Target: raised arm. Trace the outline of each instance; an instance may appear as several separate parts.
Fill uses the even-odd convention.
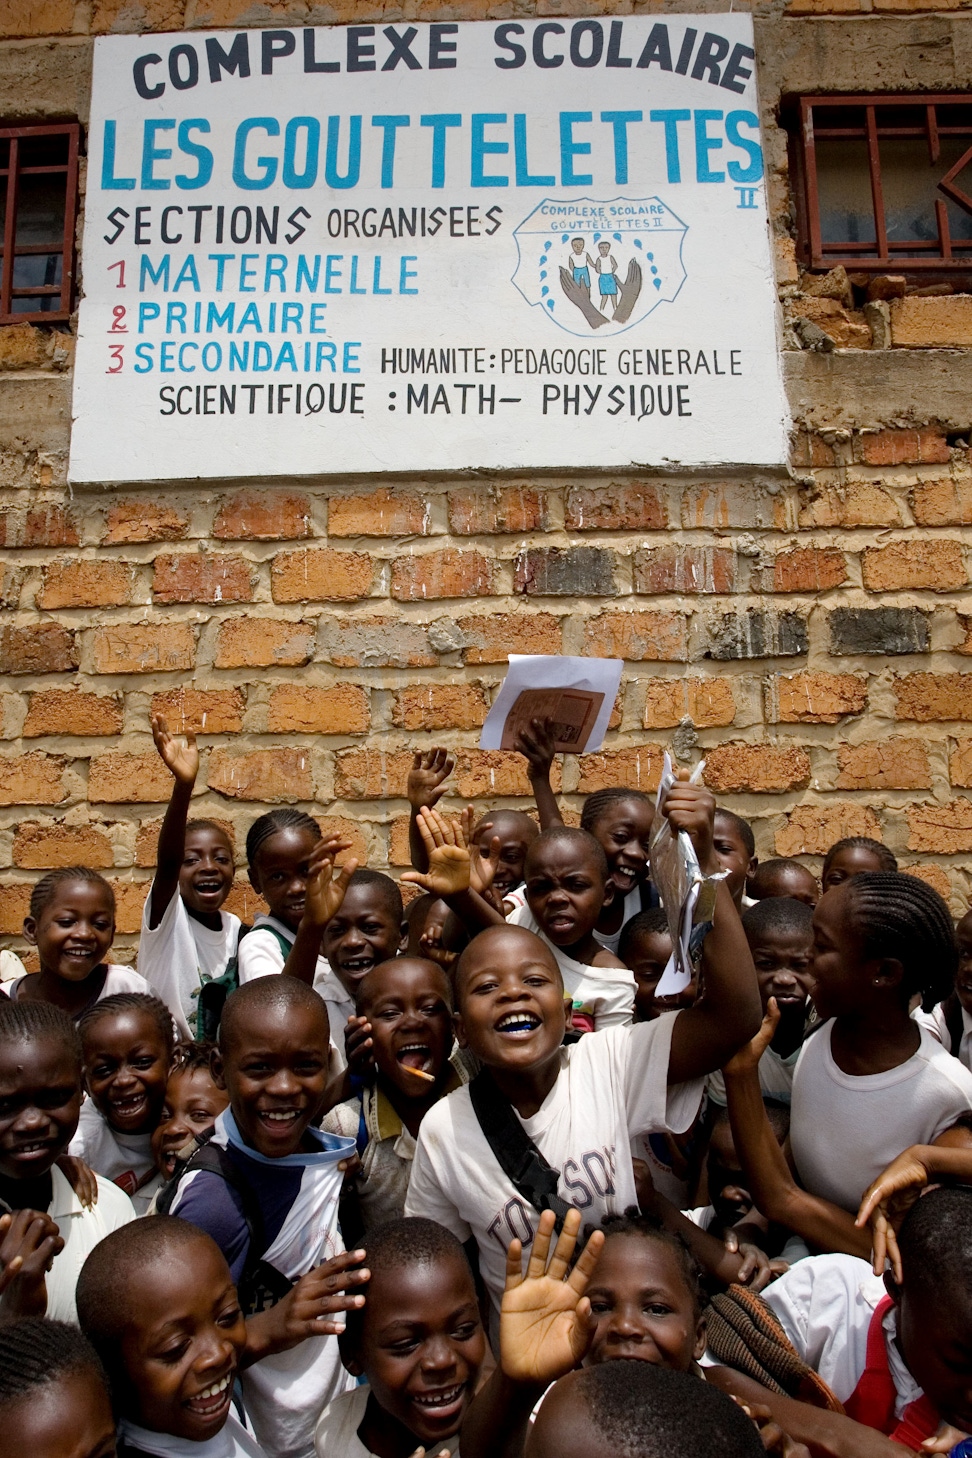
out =
[[[434,809],[421,809],[417,816],[418,829],[423,841],[427,871],[415,870],[403,873],[402,879],[445,901],[472,936],[491,925],[504,925],[504,917],[471,887],[470,853],[465,844],[460,821],[447,819]]]
[[[152,714],[150,722],[154,741],[159,755],[174,777],[173,788],[160,832],[157,850],[157,865],[150,895],[148,922],[150,930],[157,927],[174,895],[178,892],[179,875],[184,859],[186,826],[193,788],[199,767],[199,757],[194,734],[186,734],[184,747],[170,734],[164,717]]]
[[[282,969],[283,973],[296,977],[309,986],[313,985],[324,928],[340,908],[351,876],[358,865],[357,860],[350,860],[337,871],[334,864],[335,856],[352,844],[335,835],[320,840],[310,857],[304,909],[291,950]]]
[[[520,730],[515,742],[515,748],[527,759],[528,765],[527,771],[539,815],[542,831],[551,826],[563,824],[562,816],[550,783],[550,773],[555,752],[552,734],[552,721],[548,718],[531,720],[529,729]]]
[[[845,1252],[868,1260],[871,1247],[869,1232],[856,1226],[852,1215],[837,1205],[804,1191],[796,1182],[767,1117],[758,1076],[758,1062],[775,1033],[779,1015],[775,999],[770,999],[769,1007],[757,1037],[725,1066],[724,1073],[729,1115],[735,1147],[757,1209],[768,1219],[787,1227],[824,1252]]]
[[[702,993],[694,1006],[678,1013],[673,1030],[669,1068],[669,1083],[681,1083],[717,1070],[756,1034],[760,1023],[760,999],[754,965],[742,925],[724,880],[717,884],[713,924],[704,941],[702,959]],[[686,831],[692,839],[702,875],[711,875],[721,870],[713,849],[714,797],[705,788],[680,780],[671,787],[662,808],[674,831]]]
[[[454,759],[445,749],[437,748],[427,752],[414,754],[412,767],[407,778],[406,793],[410,804],[409,843],[410,855],[413,867],[420,872],[428,871],[427,851],[418,824],[418,816],[421,809],[433,809],[445,792],[445,784],[454,766]]]

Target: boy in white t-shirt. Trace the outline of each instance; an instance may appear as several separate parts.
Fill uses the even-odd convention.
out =
[[[224,976],[230,959],[235,958],[241,925],[239,918],[221,909],[233,885],[235,850],[225,829],[210,820],[188,821],[188,811],[200,761],[194,734],[186,734],[183,747],[171,736],[164,718],[154,714],[150,724],[158,753],[174,777],[173,790],[159,835],[156,874],[144,905],[137,967],[170,1009],[182,1037],[188,1038],[196,1035],[197,1003],[202,983]]]
[[[455,973],[458,1039],[478,1057],[485,1070],[473,1084],[451,1094],[428,1111],[421,1127],[406,1202],[406,1214],[437,1219],[462,1240],[476,1238],[481,1274],[497,1309],[504,1289],[507,1245],[515,1237],[531,1244],[540,1209],[576,1206],[591,1225],[638,1202],[630,1151],[631,1137],[651,1129],[681,1132],[697,1116],[704,1075],[727,1060],[755,1028],[760,1008],[755,974],[738,916],[723,882],[718,883],[714,922],[704,944],[704,993],[693,1008],[639,1025],[610,1028],[564,1048],[566,1020],[562,977],[550,948],[525,928],[497,925],[478,935],[458,960]],[[679,781],[667,795],[665,812],[674,827],[691,834],[705,875],[718,869],[712,849],[713,798],[705,789]],[[425,877],[413,872],[408,878],[447,898],[461,915],[468,878],[468,855],[441,833]],[[521,1130],[535,1146],[526,1177],[510,1175],[495,1151],[510,1134],[522,1142]],[[424,812],[432,841],[438,831],[433,812]],[[492,1128],[488,1138],[480,1114]]]

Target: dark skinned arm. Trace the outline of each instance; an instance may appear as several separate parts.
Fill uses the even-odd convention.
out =
[[[165,719],[152,714],[151,725],[154,742],[161,758],[174,777],[173,788],[160,831],[157,850],[157,865],[150,898],[148,923],[151,930],[159,925],[169,904],[178,891],[179,875],[185,854],[185,833],[193,789],[199,766],[199,757],[194,734],[187,734],[185,747],[180,746],[170,734]]]
[[[282,969],[283,973],[297,978],[309,986],[313,985],[324,929],[340,908],[350,878],[359,863],[352,859],[337,871],[333,862],[337,853],[349,847],[350,843],[332,835],[320,841],[311,853],[305,897],[305,906],[292,947]]]
[[[407,778],[406,793],[410,806],[409,835],[409,847],[411,863],[416,870],[423,872],[428,870],[427,854],[418,825],[418,814],[421,809],[434,807],[445,792],[447,780],[454,766],[454,758],[443,749],[436,748],[424,753],[416,752]]]
[[[550,773],[555,751],[553,745],[551,719],[531,719],[529,729],[524,729],[518,734],[515,744],[515,749],[527,759],[528,767],[527,771],[539,815],[541,830],[563,823],[562,816],[550,783]]]
[[[771,1392],[752,1379],[727,1367],[706,1368],[706,1381],[750,1406],[759,1405],[768,1408],[772,1416],[790,1438],[807,1446],[813,1458],[900,1458],[910,1451],[875,1430],[858,1423],[846,1416]]]

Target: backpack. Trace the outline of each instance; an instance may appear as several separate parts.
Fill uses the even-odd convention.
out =
[[[239,1197],[248,1234],[248,1246],[243,1270],[237,1283],[239,1304],[245,1316],[250,1316],[270,1308],[288,1294],[295,1284],[263,1258],[268,1245],[260,1206],[252,1190],[224,1147],[212,1143],[213,1129],[195,1138],[195,1147],[185,1160],[177,1160],[175,1173],[157,1196],[156,1209],[159,1214],[169,1214],[183,1178],[188,1172],[202,1170],[221,1177]]]
[[[201,987],[197,999],[196,1040],[216,1042],[224,1001],[239,987],[239,946],[245,936],[258,928],[251,926],[241,926],[235,951],[228,960],[223,974],[204,983]],[[283,934],[271,926],[264,926],[277,940],[286,962],[292,947]]]

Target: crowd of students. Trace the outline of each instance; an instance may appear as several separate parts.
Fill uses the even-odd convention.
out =
[[[538,815],[497,807],[479,821],[440,812],[453,761],[443,748],[416,755],[409,780],[411,868],[401,882],[339,858],[350,846],[302,810],[283,808],[258,817],[245,839],[249,878],[268,908],[249,928],[223,909],[234,877],[234,845],[219,823],[188,819],[199,754],[153,718],[154,741],[173,778],[134,970],[110,962],[115,910],[111,886],[91,868],[56,869],[34,885],[24,929],[38,965],[3,982],[0,1024],[0,1420],[8,1451],[45,1457],[408,1458],[418,1450],[474,1458],[743,1458],[750,1454],[889,1458],[904,1451],[972,1454],[972,988],[972,911],[955,926],[943,898],[871,839],[840,840],[826,856],[820,881],[796,859],[757,863],[752,828],[685,777],[674,782],[657,813],[691,839],[712,909],[694,930],[691,983],[666,995],[672,919],[651,879],[654,798],[624,786],[591,794],[576,828],[564,824],[550,785],[552,737],[542,722],[521,736]]]

